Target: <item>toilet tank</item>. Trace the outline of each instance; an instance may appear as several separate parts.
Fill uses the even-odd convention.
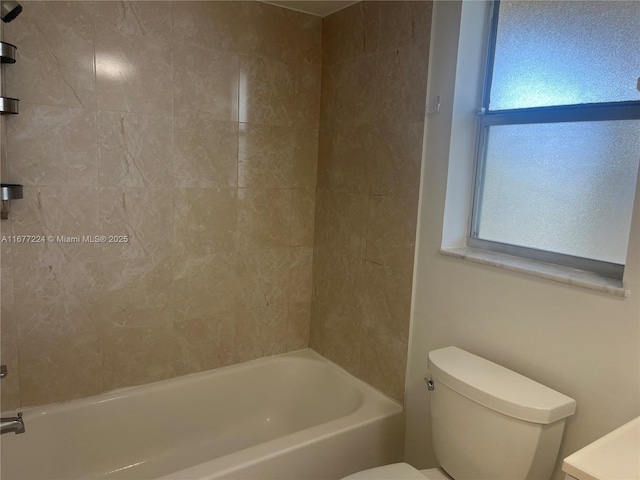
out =
[[[448,347],[429,352],[429,369],[434,386],[431,396],[431,427],[434,451],[441,467],[456,480],[500,480],[549,479],[558,454],[566,417],[575,413],[575,400],[499,365],[455,347]]]

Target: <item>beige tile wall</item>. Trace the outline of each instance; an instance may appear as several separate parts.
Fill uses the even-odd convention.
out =
[[[26,2],[21,18],[5,26],[4,39],[19,45],[19,62],[5,70],[6,94],[21,98],[21,115],[6,119],[2,169],[3,180],[25,184],[25,199],[12,205],[11,221],[0,224],[2,235],[129,235],[127,244],[2,244],[2,360],[12,372],[2,383],[2,410],[80,397],[123,386],[149,382],[299,348],[310,346],[391,396],[402,400],[406,356],[431,7],[427,2],[365,2],[324,19],[253,2],[100,2]]]
[[[311,328],[311,347],[390,396],[402,401],[406,365],[413,263],[424,118],[432,2],[412,1],[375,2],[360,2],[323,19],[321,113],[316,214],[313,297]]]
[[[13,202],[10,222],[2,222],[2,235],[129,235],[128,244],[51,243],[2,244],[2,363],[9,364],[10,376],[2,382],[2,409],[61,401],[306,347],[309,338],[321,65],[321,18],[255,2],[40,2],[22,1],[24,12],[4,29],[4,39],[18,46],[18,62],[5,68],[6,95],[21,98],[20,114],[6,119],[2,181],[25,184],[24,200]]]

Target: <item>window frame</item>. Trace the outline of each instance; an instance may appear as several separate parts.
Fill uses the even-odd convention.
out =
[[[493,111],[489,110],[490,94],[492,84],[500,5],[500,0],[492,0],[489,18],[490,25],[484,65],[485,69],[481,105],[477,113],[476,147],[474,163],[474,173],[470,215],[467,236],[467,246],[475,248],[591,272],[603,276],[619,280],[623,277],[625,265],[498,242],[479,238],[477,234],[480,220],[480,209],[486,161],[487,135],[489,127],[499,125],[605,121],[610,120],[631,120],[640,119],[640,101],[630,101],[578,104],[498,110]]]

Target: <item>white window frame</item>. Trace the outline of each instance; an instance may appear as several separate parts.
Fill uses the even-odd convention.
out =
[[[480,200],[482,192],[482,183],[485,164],[487,132],[490,126],[501,125],[620,120],[640,119],[640,101],[630,101],[527,108],[490,111],[489,104],[498,22],[500,0],[493,0],[491,8],[489,35],[486,52],[484,83],[482,94],[482,102],[478,112],[476,147],[471,212],[468,231],[467,246],[479,249],[505,254],[586,271],[621,281],[624,273],[624,265],[568,255],[481,239],[478,235]]]

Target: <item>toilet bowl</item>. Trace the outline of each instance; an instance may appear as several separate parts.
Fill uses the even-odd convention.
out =
[[[422,470],[418,470],[406,463],[397,463],[358,472],[343,478],[343,480],[434,480],[453,480],[445,472],[438,468]]]
[[[432,385],[431,389],[430,415],[433,446],[440,468],[418,470],[406,463],[399,463],[366,470],[347,476],[344,480],[527,480],[542,480],[550,477],[558,454],[566,418],[574,413],[576,404],[574,400],[535,381],[480,357],[455,347],[449,347],[429,352],[428,363]]]

